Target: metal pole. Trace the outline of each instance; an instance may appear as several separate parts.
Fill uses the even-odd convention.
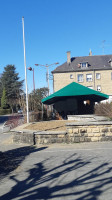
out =
[[[49,82],[49,66],[45,66],[47,67],[47,76],[48,88],[48,97],[50,95]],[[50,108],[48,104],[47,106],[47,117],[49,117],[49,108]]]
[[[29,123],[29,112],[28,99],[28,93],[27,80],[27,75],[26,64],[26,60],[25,47],[25,41],[24,28],[24,17],[22,17],[23,33],[23,41],[24,55],[24,59],[25,73],[25,78],[26,92],[26,101],[27,115],[27,123]]]
[[[48,87],[48,95],[50,95],[49,86],[49,69],[47,65],[47,75]]]
[[[39,64],[35,64],[36,66],[40,66],[38,65],[43,66],[47,68],[46,77],[48,85],[48,95],[50,95],[49,81],[49,66],[60,64],[58,62],[57,63],[49,64],[51,65],[46,64],[46,65]]]
[[[96,90],[95,85],[95,70],[93,70],[94,76],[94,90]]]
[[[34,93],[35,91],[35,87],[34,74],[34,67],[33,70],[33,83]]]

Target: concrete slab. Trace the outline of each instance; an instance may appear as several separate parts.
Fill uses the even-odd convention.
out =
[[[89,115],[90,114],[86,115],[67,115],[68,121],[72,120],[81,121],[107,121],[110,119],[108,117],[102,116],[98,116],[93,114]]]
[[[79,122],[72,122],[65,124],[68,126],[83,126],[96,125],[112,125],[112,121],[94,121],[96,122],[92,121],[81,121]]]

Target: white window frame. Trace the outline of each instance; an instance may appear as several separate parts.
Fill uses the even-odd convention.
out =
[[[73,74],[70,74],[70,79],[73,79]]]
[[[101,92],[101,85],[97,85],[97,91]]]
[[[86,74],[86,82],[92,82],[93,78],[92,80],[92,74],[90,73],[91,74]]]
[[[96,73],[96,78],[97,80],[101,79],[101,74],[100,73]]]
[[[86,86],[90,89],[93,89],[93,86]]]
[[[87,62],[84,62],[80,63],[82,69],[87,68],[88,64]]]
[[[77,74],[77,81],[79,82],[83,82],[84,80],[84,75],[82,74]],[[80,79],[80,77],[81,77],[81,78]]]

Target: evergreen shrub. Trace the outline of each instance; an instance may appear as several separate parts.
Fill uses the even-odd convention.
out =
[[[0,108],[0,115],[4,115],[12,113],[11,112],[11,110],[10,109],[6,109]]]

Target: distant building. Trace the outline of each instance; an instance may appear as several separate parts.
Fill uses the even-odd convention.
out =
[[[109,95],[109,102],[111,102],[112,100],[112,55],[100,55],[92,56],[92,52],[90,50],[89,56],[77,57],[72,57],[71,59],[70,51],[68,51],[67,54],[67,62],[66,62],[59,66],[53,71],[52,70],[53,78],[53,82],[54,92],[58,91],[59,90],[65,86],[73,82],[75,82],[83,85],[89,88]]]

